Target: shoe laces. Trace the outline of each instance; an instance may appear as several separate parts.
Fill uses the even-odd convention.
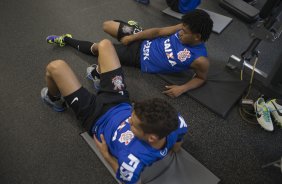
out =
[[[94,80],[92,74],[91,73],[87,73],[86,77],[91,80]]]
[[[55,38],[55,42],[59,44],[60,46],[64,46],[63,39],[65,37],[61,36],[58,36],[60,37]]]
[[[268,122],[271,120],[271,115],[270,117],[269,109],[267,107],[263,107],[263,109],[259,112],[262,112],[263,119]]]
[[[268,112],[264,111],[263,114],[263,118],[266,119],[264,120],[269,122],[270,120],[270,114]]]
[[[137,29],[141,31],[144,29],[139,25],[139,23],[133,20],[129,20],[128,23],[129,25],[133,26]]]

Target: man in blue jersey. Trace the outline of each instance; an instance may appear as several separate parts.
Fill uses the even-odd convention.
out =
[[[100,75],[100,89],[96,95],[92,94],[81,85],[74,73],[67,63],[62,60],[55,60],[48,64],[46,68],[46,80],[47,86],[41,90],[41,94],[42,100],[56,111],[64,111],[66,108],[66,104],[73,110],[77,118],[82,121],[82,126],[91,134],[98,148],[105,159],[110,165],[116,174],[116,178],[122,182],[128,184],[140,183],[140,175],[144,168],[165,157],[169,151],[177,151],[180,147],[184,136],[187,131],[187,126],[184,120],[176,111],[173,107],[164,100],[156,98],[140,102],[136,102],[133,107],[130,103],[129,97],[120,63],[114,47],[109,40],[102,40],[99,44],[98,48],[99,54],[98,59]]]
[[[114,45],[122,65],[138,67],[142,72],[149,73],[172,73],[184,71],[189,69],[193,69],[195,73],[193,79],[182,85],[175,85],[165,86],[167,89],[163,93],[173,98],[174,98],[189,90],[200,87],[206,80],[209,67],[209,61],[207,58],[207,52],[204,42],[207,41],[212,31],[213,23],[208,14],[202,10],[194,10],[184,15],[182,19],[182,23],[174,26],[159,28],[153,28],[142,31],[142,30],[138,25],[131,21],[127,23],[120,21],[108,21],[104,22],[103,27],[104,31],[121,41],[124,44],[116,44]],[[92,55],[98,55],[98,47],[99,43],[94,43],[87,41],[74,40],[70,34],[59,36],[53,35],[47,36],[47,42],[51,44],[55,43],[61,46],[69,45],[84,53]],[[87,69],[88,77],[93,80],[96,88],[98,88],[99,78],[99,68],[95,65]]]

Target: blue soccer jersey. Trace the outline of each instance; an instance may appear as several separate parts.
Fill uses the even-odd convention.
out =
[[[141,71],[147,73],[174,73],[184,71],[190,68],[193,61],[202,56],[207,57],[207,53],[206,48],[204,43],[193,46],[186,44],[182,44],[179,39],[179,32],[167,37],[159,37],[152,40],[145,40],[143,41],[140,49],[140,53]]]
[[[99,141],[101,137],[96,135],[103,134],[109,150],[112,155],[118,160],[119,167],[116,176],[119,180],[127,184],[131,184],[136,183],[139,179],[141,173],[145,167],[150,165],[154,162],[161,159],[166,156],[168,152],[173,146],[177,142],[181,141],[183,137],[187,131],[187,125],[181,115],[179,115],[179,128],[168,135],[166,140],[166,144],[162,150],[158,150],[152,147],[147,143],[135,137],[130,128],[129,119],[131,115],[132,107],[128,104],[123,103],[114,107],[109,110],[102,116],[98,120],[92,129],[92,133],[98,137]]]

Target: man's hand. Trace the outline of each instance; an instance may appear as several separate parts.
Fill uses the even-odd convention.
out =
[[[101,134],[100,137],[102,142],[101,142],[97,139],[95,135],[93,135],[93,137],[95,144],[106,161],[108,162],[115,173],[118,171],[118,163],[116,159],[117,158],[115,158],[109,153],[108,148],[108,147],[104,138],[103,134]]]
[[[100,137],[102,142],[101,142],[97,139],[95,135],[93,135],[93,137],[95,144],[105,159],[106,158],[110,156],[108,149],[108,147],[104,138],[103,134],[101,134]]]
[[[167,95],[172,98],[175,98],[179,96],[183,93],[185,92],[185,90],[183,86],[175,85],[171,85],[169,86],[165,86],[168,90],[162,92],[162,93]]]

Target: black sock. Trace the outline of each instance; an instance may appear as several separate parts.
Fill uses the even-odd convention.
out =
[[[69,37],[65,37],[63,41],[72,47],[83,53],[90,55],[94,55],[93,54],[91,51],[91,47],[93,44],[92,42],[86,41],[75,40],[75,39]]]
[[[54,96],[48,92],[50,91],[48,90],[47,94],[50,100],[54,102],[55,101],[57,101],[61,99],[61,95],[60,94],[56,96]]]
[[[282,99],[276,99],[276,103],[280,105],[282,105]]]

